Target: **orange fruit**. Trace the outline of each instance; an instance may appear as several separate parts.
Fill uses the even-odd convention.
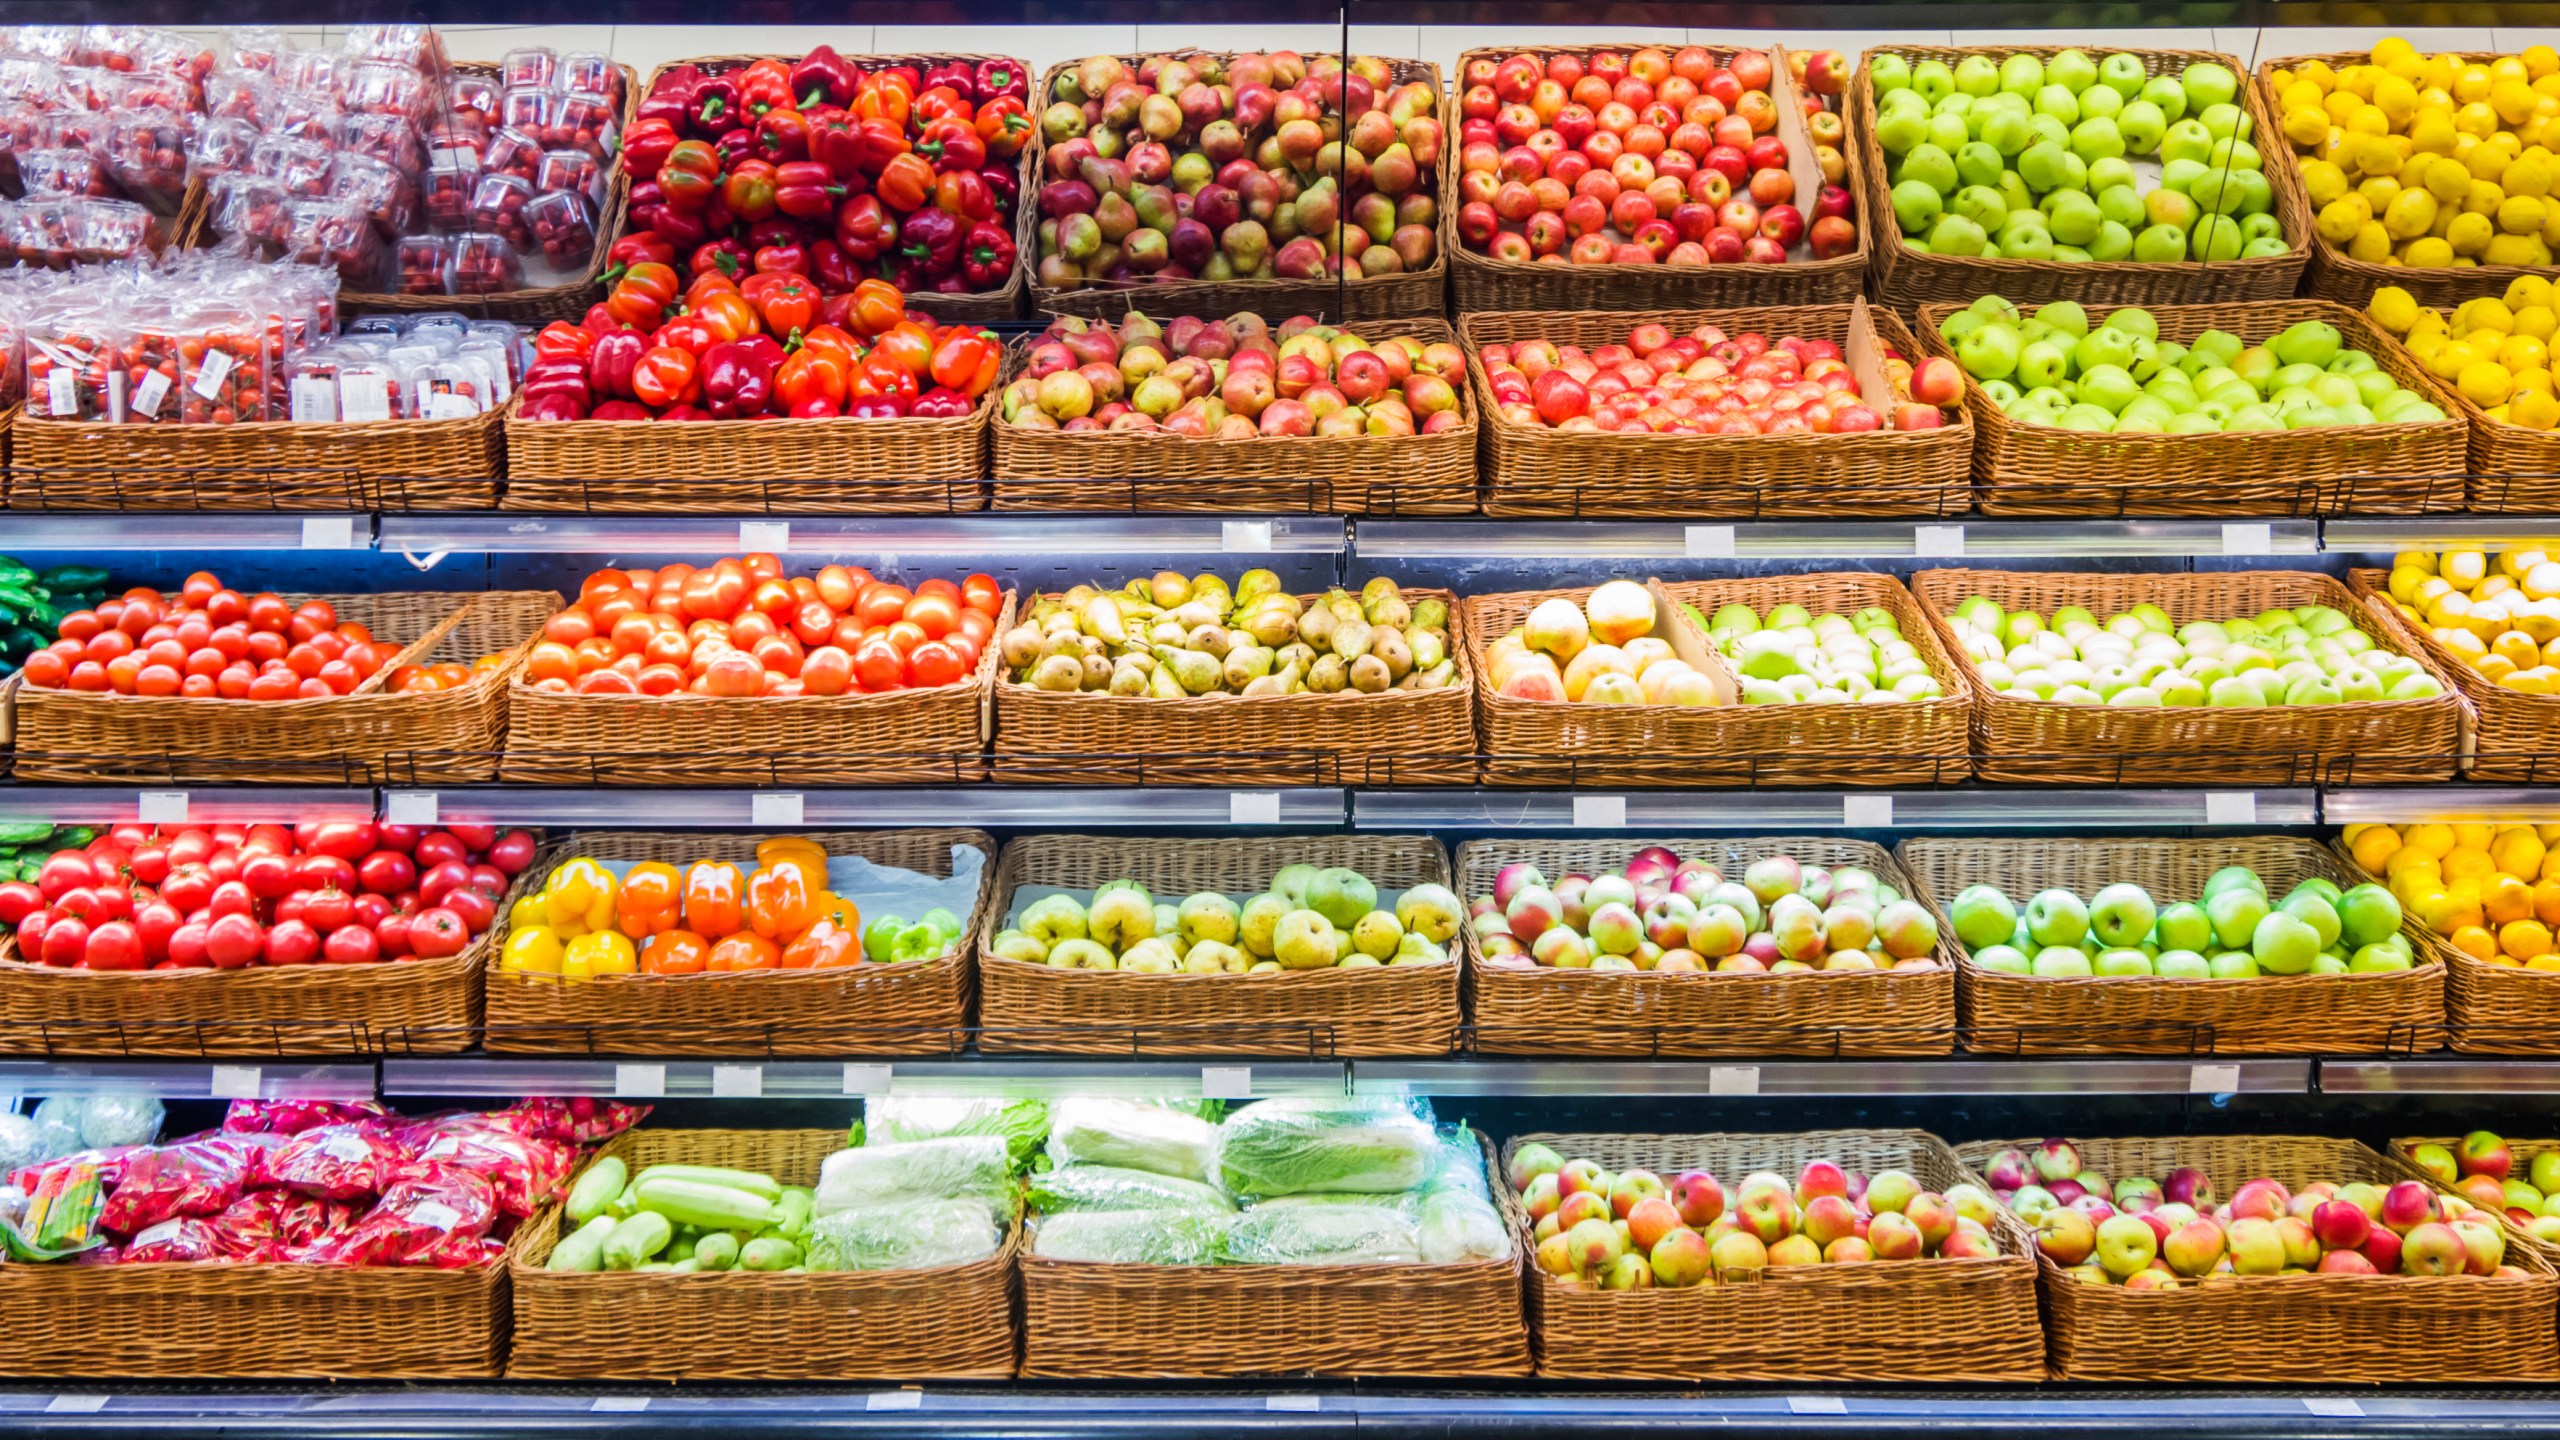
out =
[[[2502,926],[2511,922],[2528,921],[2533,913],[2534,898],[2532,888],[2526,882],[2512,875],[2498,874],[2482,888],[2482,909],[2490,923]]]
[[[2499,870],[2508,875],[2530,880],[2537,879],[2547,851],[2530,826],[2516,826],[2500,832],[2490,845],[2490,853]]]
[[[2387,825],[2352,827],[2359,832],[2347,836],[2351,853],[2359,866],[2374,874],[2383,874],[2390,859],[2403,845],[2399,835]]]
[[[2486,929],[2477,925],[2464,925],[2453,930],[2448,937],[2449,942],[2455,949],[2479,959],[2488,959],[2500,953],[2496,938]]]
[[[2519,919],[2501,925],[2498,932],[2499,947],[2502,952],[2520,962],[2551,951],[2552,930],[2537,920]]]

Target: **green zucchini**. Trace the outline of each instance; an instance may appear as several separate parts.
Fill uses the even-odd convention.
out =
[[[618,1222],[600,1215],[589,1220],[555,1245],[545,1268],[552,1271],[591,1272],[603,1269],[603,1246]]]
[[[574,1185],[566,1203],[566,1212],[572,1221],[582,1224],[606,1211],[628,1184],[626,1163],[619,1157],[607,1156],[591,1164]]]
[[[654,1166],[635,1182],[636,1195],[643,1213],[657,1213],[673,1221],[714,1229],[761,1229],[773,1222],[774,1210],[768,1201],[744,1190],[682,1176],[667,1176]]]
[[[767,1273],[781,1271],[800,1264],[802,1258],[798,1246],[787,1239],[767,1236],[758,1238],[744,1247],[738,1258],[738,1267],[746,1271]]]
[[[645,1167],[636,1178],[643,1184],[654,1177],[686,1180],[717,1185],[751,1194],[769,1202],[778,1201],[784,1188],[769,1175],[729,1168],[678,1164],[661,1164]]]
[[[643,1210],[627,1220],[616,1223],[605,1239],[602,1256],[605,1268],[611,1270],[633,1270],[649,1261],[670,1243],[673,1237],[673,1224],[663,1215]]]
[[[44,841],[52,837],[54,830],[52,825],[45,823],[22,822],[0,824],[0,844],[21,847]]]
[[[735,1236],[727,1231],[716,1231],[702,1237],[695,1245],[693,1257],[701,1269],[707,1271],[723,1271],[731,1269],[737,1262],[741,1247]]]

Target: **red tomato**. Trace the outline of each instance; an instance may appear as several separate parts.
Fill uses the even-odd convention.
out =
[[[364,857],[357,866],[360,883],[365,890],[379,895],[392,895],[409,888],[416,880],[417,868],[409,855],[395,848],[385,848],[373,852]],[[390,827],[384,827],[383,841],[386,847],[391,846]]]
[[[112,920],[94,926],[87,939],[81,964],[93,970],[139,970],[145,968],[144,946],[134,925],[125,920]]]
[[[813,646],[825,643],[833,633],[838,618],[836,609],[821,599],[812,599],[796,606],[790,620],[791,630],[804,644]]]
[[[936,592],[920,592],[906,607],[903,618],[918,625],[929,639],[939,639],[957,629],[961,607],[953,597]]]
[[[765,668],[752,654],[734,649],[720,653],[704,670],[705,693],[727,698],[748,697],[763,693]]]
[[[907,656],[908,677],[913,685],[927,688],[956,683],[966,675],[967,668],[959,653],[950,646],[938,641],[928,641],[916,646]]]
[[[798,606],[799,598],[789,584],[777,578],[759,579],[751,589],[749,603],[753,610],[778,619],[786,619]]]
[[[497,904],[492,891],[475,884],[449,892],[443,899],[441,907],[461,918],[468,933],[477,935],[495,924]]]
[[[531,864],[538,848],[538,841],[531,831],[516,829],[501,834],[493,840],[484,857],[486,862],[508,875],[519,874]]]
[[[269,965],[302,965],[316,963],[321,946],[320,930],[305,917],[280,921],[268,930],[264,944],[265,959]]]
[[[905,682],[905,660],[895,646],[882,636],[873,636],[862,641],[853,656],[853,671],[864,691],[883,691],[901,688]]]
[[[801,666],[799,676],[805,692],[814,695],[840,695],[850,689],[853,681],[853,663],[850,654],[838,645],[822,644],[808,653]],[[5,918],[5,911],[0,911],[0,918]]]
[[[360,964],[373,962],[381,958],[381,947],[375,931],[362,926],[349,924],[329,933],[323,943],[321,956],[329,964]]]
[[[796,678],[799,674],[804,652],[796,640],[788,634],[776,634],[760,640],[749,651],[769,674],[776,674],[786,678]]]
[[[761,641],[780,632],[781,627],[773,617],[761,612],[751,612],[731,624],[729,628],[729,641],[737,648],[752,650]]]
[[[863,589],[856,602],[855,612],[866,626],[887,625],[901,618],[912,595],[904,586],[875,583]]]
[[[633,680],[640,694],[656,696],[676,693],[686,686],[686,674],[677,665],[661,663],[645,666]]]
[[[835,610],[842,611],[851,607],[857,596],[862,579],[867,577],[867,572],[839,565],[829,565],[822,568],[813,579],[819,599]]]
[[[716,563],[723,565],[733,565],[739,567],[744,574],[755,579],[779,578],[783,571],[778,556],[768,552],[750,552],[738,561],[724,560]]]
[[[903,655],[911,654],[916,647],[924,643],[930,638],[921,626],[912,621],[901,619],[886,626],[883,632],[885,638]]]
[[[210,572],[198,571],[186,577],[182,584],[180,595],[183,603],[192,607],[201,607],[222,588],[219,578]]]
[[[318,930],[327,931],[354,921],[354,897],[331,884],[304,894],[301,917]]]
[[[236,968],[252,964],[264,950],[265,932],[255,919],[243,912],[218,915],[207,924],[205,935],[206,954],[217,968]]]
[[[992,577],[982,573],[967,576],[961,586],[962,602],[967,609],[985,614],[991,620],[1000,612],[1002,604],[1002,589]]]
[[[408,937],[412,952],[422,959],[436,959],[458,954],[470,943],[470,932],[462,918],[446,907],[434,907],[409,918]],[[350,927],[351,933],[363,934],[369,946],[374,938],[371,933]]]
[[[41,933],[42,962],[48,965],[67,967],[78,965],[85,959],[89,928],[86,922],[72,917],[59,917],[46,924]]]

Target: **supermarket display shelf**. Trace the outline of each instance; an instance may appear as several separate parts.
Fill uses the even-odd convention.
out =
[[[2307,1059],[2203,1060],[2062,1057],[2045,1059],[2003,1059],[1770,1061],[1728,1063],[1570,1060],[1357,1061],[1349,1079],[1354,1094],[1530,1097],[1604,1094],[1647,1097],[2137,1095],[2299,1094],[2312,1092],[2315,1062]]]
[[[2323,1092],[2366,1095],[2443,1095],[2447,1094],[2560,1095],[2560,1062],[2471,1057],[2450,1058],[2332,1059],[2320,1063],[2319,1084]]]
[[[199,1063],[0,1060],[0,1093],[83,1098],[108,1095],[149,1095],[165,1100],[229,1100],[234,1099],[360,1101],[374,1099],[379,1088],[375,1067],[369,1064],[312,1064],[299,1061]]]
[[[175,550],[214,552],[369,549],[374,540],[374,517],[367,513],[311,515],[283,513],[213,514],[190,512],[69,512],[29,513],[12,511],[0,517],[0,553],[97,551],[120,552]]]
[[[1673,523],[1533,520],[1365,521],[1358,523],[1353,547],[1363,559],[1850,559],[1854,560],[2306,556],[2321,551],[2321,529],[2317,521],[2280,519],[2237,522],[2177,520],[2006,521],[1958,518],[1944,520],[1845,522]]]
[[[1242,1061],[1209,1064],[1124,1058],[971,1057],[867,1062],[660,1060],[557,1060],[505,1058],[387,1059],[381,1064],[381,1095],[458,1097],[607,1096],[620,1098],[833,1099],[871,1095],[996,1096],[1081,1094],[1228,1099],[1342,1095],[1349,1083],[1343,1062]]]
[[[373,819],[379,812],[376,792],[368,788],[269,786],[160,787],[0,785],[0,823],[46,823],[72,825],[103,825],[138,821],[158,824],[263,822],[282,816],[311,821]]]
[[[666,789],[544,788],[493,786],[426,791],[395,789],[384,791],[383,815],[398,821],[559,827],[740,828],[755,826],[878,828],[963,824],[985,827],[1044,826],[1065,829],[1206,826],[1339,828],[1349,813],[1345,790],[1331,788],[1264,790],[1045,786],[997,786],[952,788]]]
[[[2319,819],[2318,793],[2308,788],[2221,791],[1957,786],[1943,789],[1883,790],[1659,790],[1616,793],[1584,790],[1393,790],[1357,792],[1352,798],[1355,829],[1381,831],[1445,828],[1476,830],[1634,829],[1666,834],[1694,828],[1753,828],[1773,833],[1807,829],[2159,828],[2201,826],[2308,826]]]
[[[707,553],[734,549],[817,556],[830,555],[1074,557],[1193,554],[1337,555],[1346,549],[1349,528],[1340,517],[1307,515],[1040,515],[984,514],[892,518],[483,515],[385,515],[380,522],[380,549],[408,553],[624,554]]]
[[[2322,793],[2322,817],[2332,824],[2403,823],[2427,820],[2464,820],[2485,823],[2545,823],[2560,810],[2560,788],[2447,785],[2433,786],[2329,788]]]
[[[2476,546],[2495,550],[2522,545],[2547,546],[2560,536],[2560,518],[2506,515],[2467,515],[2444,517],[2374,518],[2343,518],[2328,520],[2322,527],[2322,549],[2335,553],[2374,554],[2406,549],[2439,549],[2451,546]]]

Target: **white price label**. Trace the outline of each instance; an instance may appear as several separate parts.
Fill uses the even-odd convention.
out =
[[[660,1098],[666,1094],[666,1066],[662,1063],[616,1063],[613,1094],[622,1098]]]
[[[791,542],[791,527],[789,521],[741,521],[739,527],[739,545],[743,551],[764,551],[779,554],[788,552]]]
[[[2226,522],[2221,527],[2221,553],[2225,556],[2264,556],[2273,554],[2272,525],[2266,522]]]
[[[1229,823],[1237,825],[1274,825],[1280,823],[1280,796],[1275,792],[1238,792],[1230,795]]]
[[[162,371],[152,370],[136,385],[129,400],[129,406],[135,412],[147,417],[156,417],[172,386],[169,376]]]
[[[643,1413],[650,1405],[650,1396],[604,1396],[595,1398],[591,1405],[591,1411],[597,1413]]]
[[[142,791],[137,794],[137,820],[145,824],[182,824],[187,820],[189,809],[188,793],[183,791]]]
[[[1845,1403],[1842,1397],[1825,1395],[1787,1397],[1790,1413],[1800,1415],[1841,1415],[1846,1413]]]
[[[306,516],[301,523],[301,548],[342,550],[355,547],[354,516]]]
[[[423,418],[433,421],[474,419],[482,413],[481,405],[469,396],[448,392],[429,394],[424,407]]]
[[[1736,527],[1729,525],[1687,525],[1685,529],[1685,553],[1688,558],[1732,558],[1736,553]]]
[[[1310,1413],[1319,1411],[1321,1407],[1321,1396],[1308,1394],[1304,1395],[1274,1395],[1266,1398],[1266,1411]]]
[[[2255,792],[2210,792],[2205,796],[2206,824],[2219,826],[2255,824],[2257,820]]]
[[[1211,1066],[1201,1070],[1201,1092],[1204,1099],[1235,1100],[1251,1099],[1253,1095],[1252,1072],[1250,1066]]]
[[[794,792],[758,793],[751,796],[751,822],[757,826],[798,826],[803,823],[804,799],[802,794]]]
[[[223,383],[234,367],[234,359],[226,350],[208,349],[204,353],[191,388],[200,397],[209,401],[219,398]]]
[[[1578,795],[1573,798],[1573,823],[1577,829],[1623,829],[1626,825],[1626,801],[1623,795]]]
[[[1888,828],[1894,824],[1894,805],[1892,795],[1879,795],[1848,794],[1844,796],[1842,804],[1844,827],[1854,829],[1871,829]]]
[[[871,1411],[894,1411],[920,1409],[924,1393],[915,1389],[872,1393],[866,1397],[866,1410]]]
[[[1229,520],[1221,522],[1221,547],[1224,552],[1267,553],[1273,549],[1273,523],[1266,520],[1258,521]]]
[[[211,1098],[221,1100],[254,1100],[260,1098],[262,1089],[262,1067],[215,1065],[210,1070],[208,1092]]]
[[[2233,1093],[2239,1089],[2241,1068],[2238,1064],[2223,1063],[2201,1064],[2191,1065],[2188,1090],[2192,1094],[2210,1094]]]
[[[763,1093],[763,1068],[759,1065],[714,1064],[711,1071],[711,1087],[713,1096],[719,1098],[760,1098]]]
[[[1915,527],[1913,535],[1913,555],[1920,558],[1962,558],[1965,554],[1965,527],[1958,525],[1920,525]]]
[[[417,1224],[440,1231],[450,1232],[461,1217],[459,1211],[444,1203],[432,1200],[425,1200],[412,1207],[410,1214]]]
[[[377,373],[341,374],[338,383],[338,409],[340,418],[349,424],[388,420],[394,413],[389,378]]]
[[[2313,1416],[2325,1418],[2362,1418],[2365,1413],[2356,1399],[2345,1397],[2302,1397],[2302,1403],[2306,1411]]]
[[[439,824],[439,798],[437,792],[401,791],[388,791],[385,797],[385,818],[388,823],[432,827]]]
[[[150,1226],[134,1236],[130,1248],[141,1249],[170,1239],[182,1233],[184,1228],[184,1219],[173,1218]]]
[[[60,1394],[52,1397],[44,1409],[46,1414],[93,1414],[102,1411],[111,1397],[99,1394]]]
[[[1735,1095],[1750,1096],[1759,1094],[1760,1068],[1756,1066],[1729,1066],[1719,1065],[1710,1067],[1709,1082],[1709,1094],[1714,1096]]]
[[[74,418],[79,410],[79,388],[75,371],[66,367],[57,366],[48,373],[46,390],[49,416],[53,418]]]
[[[290,418],[297,423],[335,423],[339,418],[339,402],[337,380],[326,375],[303,375],[294,377],[290,383]]]
[[[886,1095],[892,1090],[892,1066],[887,1064],[847,1062],[842,1067],[842,1094],[855,1096]]]

